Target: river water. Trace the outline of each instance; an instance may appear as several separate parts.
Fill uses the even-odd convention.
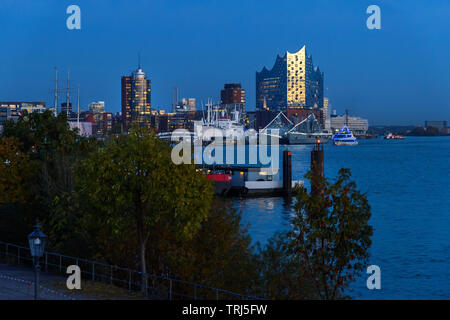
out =
[[[366,286],[367,274],[363,273],[352,285],[347,294],[356,299],[450,299],[450,137],[408,137],[403,140],[390,140],[378,139],[360,140],[358,146],[334,146],[330,143],[324,146],[325,158],[325,175],[329,178],[334,178],[341,167],[351,168],[352,177],[361,191],[366,193],[372,209],[370,224],[374,227],[369,263],[380,266],[381,271],[381,290],[369,290]],[[248,199],[234,199],[234,205],[242,214],[242,223],[249,226],[249,232],[254,242],[258,241],[263,244],[277,231],[288,230],[292,207],[283,198],[268,197]],[[311,146],[287,146],[292,152],[293,179],[302,179],[309,167]]]

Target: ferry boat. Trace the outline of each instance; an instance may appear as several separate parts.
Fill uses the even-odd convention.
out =
[[[338,133],[334,134],[332,139],[334,145],[357,145],[358,143],[357,139],[354,136],[352,132],[348,127],[347,125],[344,125],[339,131]]]

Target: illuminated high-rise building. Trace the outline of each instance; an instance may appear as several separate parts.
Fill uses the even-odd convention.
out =
[[[245,109],[245,90],[243,89],[242,88],[240,83],[229,83],[224,85],[224,89],[222,90],[221,91],[221,103],[222,105],[227,104],[242,104]]]
[[[220,95],[220,103],[222,108],[229,114],[230,114],[236,110],[240,112],[241,114],[245,113],[245,91],[242,87],[240,83],[228,83],[224,85],[224,89],[221,90]]]
[[[265,104],[269,110],[277,110],[292,106],[297,107],[323,108],[323,90],[324,74],[320,71],[319,67],[314,67],[311,56],[307,54],[305,45],[300,50],[294,53],[287,52],[282,56],[278,55],[271,71],[264,67],[261,72],[256,72],[256,107],[262,109]]]
[[[148,126],[150,122],[151,108],[151,81],[147,79],[146,74],[139,65],[137,70],[133,72],[131,76],[123,76],[121,81],[122,89],[122,118],[124,129],[127,130],[135,123],[139,124],[139,126]]]

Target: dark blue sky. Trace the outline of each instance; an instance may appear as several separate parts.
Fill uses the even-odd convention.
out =
[[[53,106],[51,89],[54,85],[54,66],[58,66],[62,85],[69,67],[73,85],[80,85],[82,107],[92,101],[104,100],[109,111],[120,111],[120,77],[131,72],[137,65],[137,55],[141,53],[143,67],[152,81],[152,107],[170,107],[173,86],[178,86],[181,97],[195,97],[199,103],[210,97],[217,101],[224,82],[240,82],[247,91],[247,106],[252,109],[255,103],[255,72],[265,66],[271,68],[278,53],[298,51],[305,43],[315,65],[325,72],[325,83],[332,106],[341,114],[347,107],[351,113],[368,118],[371,124],[422,124],[424,120],[450,120],[449,96],[450,86],[450,2],[446,0],[371,1],[275,0],[190,0],[130,1],[97,0],[83,1],[47,0],[43,1],[1,0],[0,21],[0,100],[45,100],[49,106]],[[366,7],[375,3],[381,7],[382,30],[368,30],[366,26]],[[81,7],[82,29],[71,31],[66,28],[66,9],[72,3]]]

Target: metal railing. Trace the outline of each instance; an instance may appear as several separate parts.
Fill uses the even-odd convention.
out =
[[[147,297],[154,299],[162,299],[175,300],[179,299],[222,300],[232,299],[255,300],[261,300],[262,298],[237,293],[192,282],[175,279],[166,276],[153,274],[146,274],[145,288],[143,288],[142,273],[136,270],[121,267],[117,266],[80,258],[68,256],[52,252],[45,252],[41,260],[41,267],[43,272],[54,272],[66,274],[67,267],[71,265],[76,265],[80,267],[82,278],[93,281],[106,283],[128,289],[129,292],[144,292]],[[29,248],[13,244],[0,241],[0,258],[4,257],[6,261],[10,263],[25,264],[32,265],[32,259]]]

